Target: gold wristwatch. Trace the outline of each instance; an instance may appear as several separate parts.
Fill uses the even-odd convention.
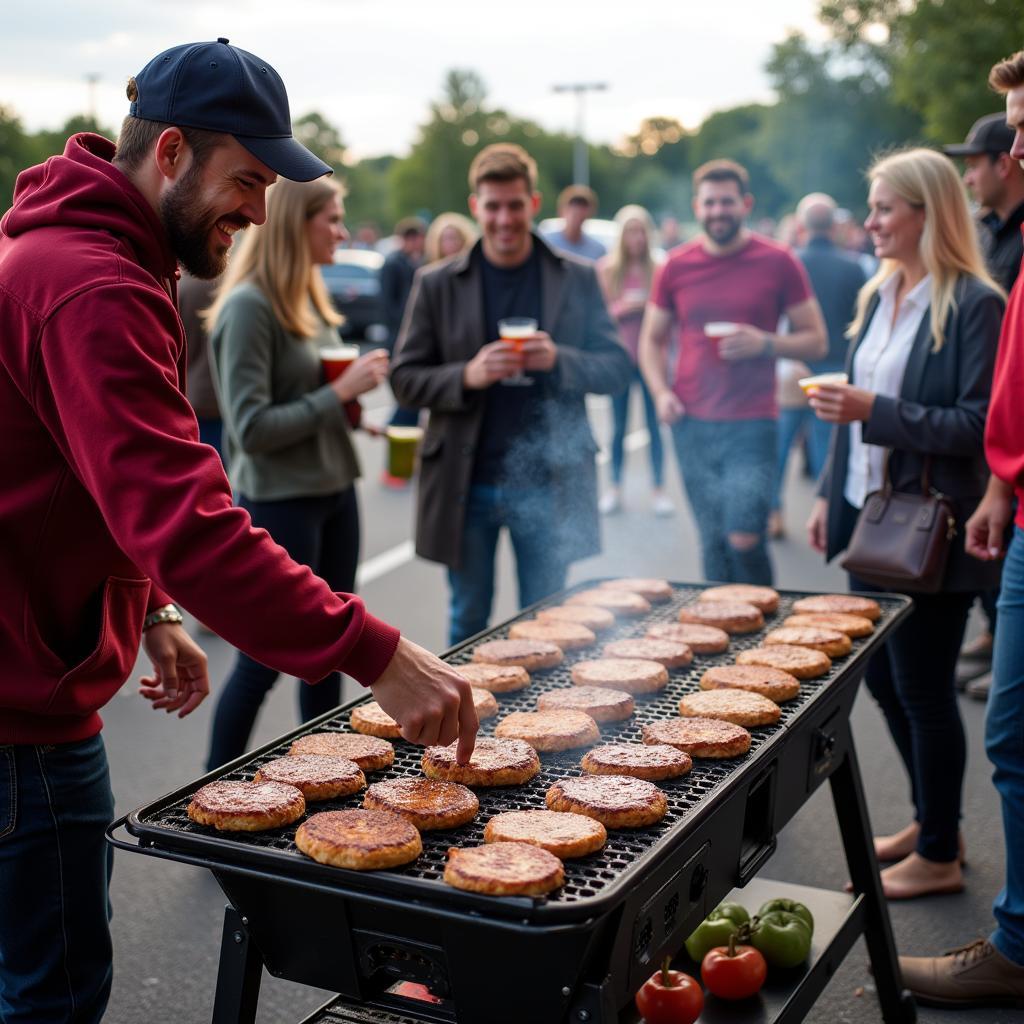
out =
[[[143,632],[154,626],[162,624],[181,624],[183,621],[183,616],[177,607],[173,604],[167,604],[157,609],[145,617],[143,624]]]

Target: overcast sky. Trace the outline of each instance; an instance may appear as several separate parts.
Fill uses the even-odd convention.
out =
[[[110,0],[21,0],[4,10],[0,52],[0,103],[15,111],[29,130],[59,127],[71,115],[88,110],[92,93],[100,122],[115,127],[127,111],[124,82],[158,52],[178,43],[222,36],[274,64],[288,87],[293,118],[316,108],[337,126],[354,156],[407,152],[440,89],[445,71],[453,67],[477,70],[487,83],[489,103],[537,121],[549,130],[574,130],[575,99],[551,92],[554,83],[604,81],[609,88],[586,102],[586,134],[591,141],[615,143],[634,130],[645,115],[673,116],[692,129],[712,110],[772,97],[762,68],[772,46],[794,27],[818,39],[823,33],[815,18],[818,0],[596,0],[517,0],[500,6],[483,0],[239,0],[233,3],[161,0],[127,3]],[[87,85],[88,75],[99,76],[94,87]]]

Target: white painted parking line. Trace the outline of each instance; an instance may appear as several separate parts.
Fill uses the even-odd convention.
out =
[[[357,570],[357,587],[360,588],[406,565],[415,558],[414,541],[407,540],[377,555],[363,561]],[[626,435],[623,445],[626,451],[633,452],[649,444],[651,437],[645,428]],[[599,465],[605,465],[610,459],[610,452],[602,451],[598,454],[597,461]]]

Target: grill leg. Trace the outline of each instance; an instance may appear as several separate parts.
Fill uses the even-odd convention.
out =
[[[255,1024],[263,964],[259,951],[251,941],[245,921],[229,903],[225,908],[221,951],[212,1020],[212,1024]]]
[[[854,891],[863,895],[865,912],[865,936],[884,1021],[888,1024],[914,1024],[917,1018],[916,1007],[912,995],[902,987],[895,945],[881,883],[857,760],[851,740],[844,760],[830,777],[832,793]]]

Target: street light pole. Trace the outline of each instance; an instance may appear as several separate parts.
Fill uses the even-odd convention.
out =
[[[585,137],[585,96],[587,92],[604,91],[608,88],[607,83],[598,82],[596,83],[577,83],[557,84],[552,87],[552,91],[558,93],[574,92],[576,99],[576,119],[573,168],[573,179],[576,184],[589,185],[589,162],[587,145]]]

